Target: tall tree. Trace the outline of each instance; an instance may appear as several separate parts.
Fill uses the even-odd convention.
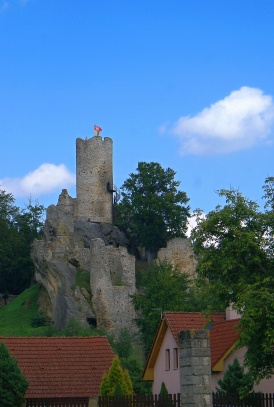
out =
[[[43,224],[44,207],[37,203],[33,205],[31,200],[25,209],[21,210],[14,205],[14,200],[13,195],[0,190],[0,280],[0,292],[8,292],[11,294],[19,294],[30,285],[34,272],[34,266],[30,255],[31,245],[34,239],[40,236]]]
[[[114,350],[114,352],[118,354],[122,367],[128,371],[132,381],[133,389],[135,394],[151,394],[151,383],[142,381],[142,375],[144,367],[144,358],[143,351],[140,345],[135,343],[133,345],[133,336],[127,328],[122,328],[118,336],[111,344]]]
[[[28,387],[28,383],[25,377],[22,373],[17,363],[16,359],[11,356],[5,344],[1,342],[0,347],[0,384],[1,406],[4,407],[21,407],[24,400],[24,396]]]
[[[136,311],[141,314],[136,321],[140,329],[145,348],[146,353],[148,353],[161,318],[161,312],[166,311],[198,311],[202,306],[197,299],[192,281],[187,273],[183,273],[166,261],[161,263],[153,262],[144,274],[142,283],[142,288],[138,293],[133,296],[133,303]]]
[[[257,203],[244,197],[238,190],[222,190],[218,191],[219,196],[225,199],[225,204],[218,206],[204,217],[198,212],[198,223],[192,234],[194,250],[198,260],[197,271],[202,284],[207,290],[208,299],[211,304],[211,311],[224,308],[231,305],[241,314],[239,346],[247,346],[247,351],[245,357],[245,364],[248,368],[254,381],[258,382],[264,377],[270,377],[274,372],[274,294],[274,263],[273,250],[274,244],[273,223],[273,180],[270,176],[264,186],[267,211],[261,211]]]
[[[116,221],[117,225],[124,229],[136,245],[147,249],[152,252],[156,252],[160,247],[165,247],[168,240],[175,237],[184,237],[187,226],[187,219],[189,215],[189,207],[187,204],[189,200],[186,193],[178,190],[180,183],[174,179],[176,174],[171,168],[163,169],[160,164],[154,162],[148,163],[139,161],[136,174],[131,173],[129,177],[123,184],[121,189],[122,201],[116,206],[117,216]]]
[[[0,255],[0,292],[4,292],[8,290],[7,282],[9,279],[10,273],[15,256],[15,251],[17,247],[17,238],[18,236],[17,231],[14,225],[14,217],[20,213],[19,208],[14,205],[14,199],[12,195],[2,190],[0,190]]]

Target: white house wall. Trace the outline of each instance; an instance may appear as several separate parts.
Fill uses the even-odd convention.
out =
[[[169,394],[176,394],[180,392],[180,382],[179,369],[174,369],[173,362],[173,349],[178,347],[178,346],[169,328],[168,328],[166,333],[158,355],[154,368],[153,394],[159,394],[160,392],[162,382],[164,382]],[[166,349],[170,349],[170,370],[166,370],[166,366],[165,353]]]
[[[224,368],[223,372],[213,372],[212,375],[212,388],[214,392],[216,388],[218,380],[222,378],[228,366],[232,364],[235,358],[237,358],[240,364],[243,365],[244,360],[245,348],[240,348],[242,349],[237,349],[235,350],[225,359],[224,364]],[[269,393],[273,393],[274,385],[274,377],[270,378],[272,379],[264,379],[256,386],[254,386],[254,391],[257,392]]]

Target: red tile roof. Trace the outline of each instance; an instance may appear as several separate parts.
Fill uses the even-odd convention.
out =
[[[26,398],[53,397],[94,397],[98,396],[102,377],[104,372],[110,368],[114,355],[113,351],[106,337],[39,337],[35,338],[25,337],[0,337],[0,343],[4,342],[8,348],[11,355],[15,357],[21,370],[29,382],[29,386],[26,394]]]
[[[208,326],[213,323],[222,322],[225,320],[225,313],[216,313],[207,318],[204,314],[196,312],[164,312],[163,315],[163,319],[165,319],[177,343],[178,343],[178,333],[183,330],[196,329],[204,329]]]
[[[235,343],[239,337],[239,330],[237,329],[237,325],[240,319],[236,319],[234,320],[230,320],[214,324],[210,332],[210,337],[211,359],[211,366],[213,367],[226,353]]]
[[[167,312],[163,314],[163,319],[165,319],[177,343],[178,343],[178,335],[180,331],[192,329],[206,329],[207,325],[210,330],[211,365],[213,367],[235,343],[239,337],[239,331],[235,328],[240,319],[230,320],[225,320],[225,313],[215,313],[208,319],[202,314],[194,312]]]

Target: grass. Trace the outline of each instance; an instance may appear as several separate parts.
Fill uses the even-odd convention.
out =
[[[90,273],[80,268],[77,268],[76,277],[76,278],[75,282],[71,288],[74,289],[78,286],[78,287],[83,288],[85,288],[91,296],[90,281]]]
[[[33,317],[37,316],[38,312],[37,300],[41,289],[38,285],[34,285],[29,288],[19,295],[11,302],[5,306],[0,308],[0,336],[46,336],[48,331],[50,327],[46,326],[36,328],[32,327],[31,322]]]

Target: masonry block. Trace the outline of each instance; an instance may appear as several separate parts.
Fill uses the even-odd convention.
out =
[[[190,330],[186,331],[181,331],[179,335],[179,352],[180,374],[181,400],[181,406],[186,407],[212,407],[211,372],[210,353],[209,332],[206,330]]]

